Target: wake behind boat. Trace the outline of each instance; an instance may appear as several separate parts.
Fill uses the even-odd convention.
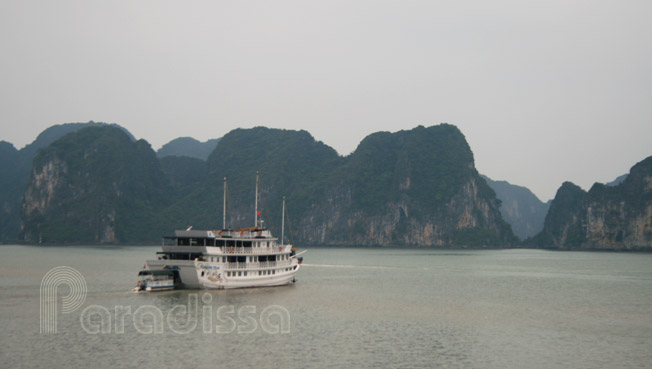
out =
[[[271,231],[259,226],[259,213],[257,209],[258,197],[258,175],[256,176],[256,186],[255,226],[238,229],[226,229],[226,177],[224,181],[224,201],[223,226],[221,230],[192,230],[192,226],[185,230],[176,230],[174,236],[163,237],[162,251],[157,253],[157,259],[145,262],[151,271],[174,269],[178,274],[181,288],[198,289],[226,289],[252,287],[265,287],[286,285],[294,282],[296,273],[300,268],[302,260],[291,245],[284,244],[284,234],[285,198],[283,202],[282,233],[281,242],[272,236]]]

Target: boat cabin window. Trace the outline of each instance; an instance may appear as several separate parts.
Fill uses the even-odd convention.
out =
[[[171,252],[164,254],[163,257],[168,260],[189,260],[200,259],[204,257],[201,253],[179,252]]]

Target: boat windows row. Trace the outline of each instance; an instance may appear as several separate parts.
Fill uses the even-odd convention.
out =
[[[265,255],[243,256],[204,256],[204,260],[210,262],[235,263],[258,262],[264,262],[283,261],[291,259],[289,255],[285,254],[286,255]]]
[[[256,275],[260,276],[271,275],[275,275],[277,270],[260,270],[258,271],[249,271],[251,272],[245,271],[227,271],[227,277],[239,277],[251,275]],[[288,272],[292,270],[292,268],[285,268],[283,269],[278,269],[279,273],[282,272]]]
[[[272,246],[270,241],[258,241],[236,240],[238,239],[231,240],[208,238],[190,238],[181,237],[177,238],[164,238],[164,245],[189,246],[206,246],[229,247],[238,247],[263,248]]]

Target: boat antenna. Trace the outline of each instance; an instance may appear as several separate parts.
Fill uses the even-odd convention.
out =
[[[284,245],[284,232],[285,214],[285,196],[283,197],[282,208],[282,222],[281,241],[281,245]]]
[[[259,177],[259,173],[257,170],[256,174],[256,178],[255,197],[255,225],[253,226],[257,227],[258,225],[258,191]]]
[[[227,179],[228,178],[224,177],[223,196],[223,225],[222,229],[225,230],[226,228],[226,199],[227,183]]]

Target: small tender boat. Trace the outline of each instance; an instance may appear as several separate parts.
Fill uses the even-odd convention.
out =
[[[138,273],[139,278],[136,287],[134,288],[134,292],[147,291],[162,291],[174,289],[178,283],[179,275],[177,270],[170,270],[165,269],[161,270],[143,270]]]

